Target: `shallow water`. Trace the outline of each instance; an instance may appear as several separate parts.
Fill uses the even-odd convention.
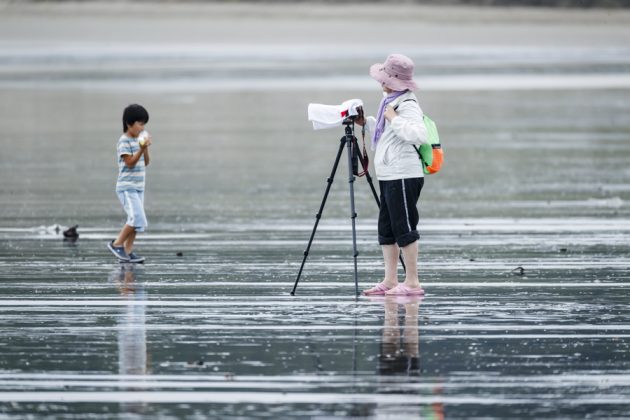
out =
[[[308,102],[336,103],[358,96],[374,111],[380,97],[363,72],[383,51],[320,48],[303,55],[270,46],[236,52],[245,58],[234,65],[221,49],[184,50],[155,49],[128,62],[128,51],[116,45],[106,54],[97,56],[78,47],[64,51],[0,49],[0,169],[3,181],[0,185],[0,416],[11,418],[209,417],[438,418],[625,417],[629,411],[629,291],[630,109],[627,48],[490,48],[414,49],[417,62],[430,61],[420,96],[424,110],[438,122],[446,153],[444,172],[427,179],[420,203],[420,275],[427,294],[424,299],[354,299],[347,168],[342,160],[295,297],[290,295],[343,130],[312,131],[305,114]],[[138,266],[114,263],[105,246],[124,222],[113,190],[116,176],[115,151],[121,109],[131,101],[146,105],[151,115],[148,127],[154,138],[147,188],[148,233],[139,236],[137,247],[149,260]],[[376,238],[376,205],[365,180],[356,181],[359,287],[367,287],[379,280],[383,270]],[[55,230],[79,223],[80,240],[67,243]],[[329,64],[340,65],[331,75]]]
[[[251,417],[285,416],[372,417],[386,416],[466,418],[473,416],[518,417],[545,416],[624,416],[627,412],[630,325],[626,294],[630,288],[627,260],[628,245],[620,238],[630,230],[629,223],[606,224],[597,219],[580,219],[580,226],[553,218],[545,221],[502,219],[479,221],[464,219],[437,222],[423,231],[422,275],[427,294],[424,299],[354,299],[350,232],[343,220],[326,221],[318,234],[295,297],[289,295],[310,226],[307,222],[285,225],[274,219],[242,229],[233,225],[199,225],[194,233],[160,231],[145,235],[137,244],[150,259],[145,265],[114,264],[104,251],[104,241],[114,233],[108,229],[92,229],[72,245],[45,231],[3,229],[1,315],[0,406],[7,418],[19,418],[28,413],[99,418],[118,413],[168,417],[241,415]],[[378,278],[381,268],[372,225],[359,224],[359,286],[367,287]],[[512,272],[517,265],[526,269],[523,276]]]

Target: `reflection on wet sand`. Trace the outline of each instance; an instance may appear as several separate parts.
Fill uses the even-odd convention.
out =
[[[120,292],[122,299],[126,300],[128,304],[124,308],[119,320],[118,337],[119,375],[144,375],[148,373],[148,357],[146,341],[146,335],[145,312],[147,296],[143,286],[137,279],[138,269],[135,264],[120,264],[112,273],[110,277]],[[145,411],[147,404],[140,402],[123,402],[120,407],[126,411],[140,413]],[[139,390],[141,388],[123,388],[129,391]]]
[[[418,375],[420,371],[419,362],[419,345],[418,314],[421,297],[415,297],[402,299],[388,296],[384,301],[384,326],[380,349],[378,370],[381,375],[403,374],[412,375]],[[398,313],[399,306],[404,308],[404,323],[401,330]]]
[[[380,376],[381,387],[382,393],[395,392],[402,392],[394,387],[401,381],[392,379],[396,376],[408,376],[412,382],[414,377],[420,377],[421,367],[419,349],[419,330],[418,319],[420,304],[423,300],[423,296],[405,297],[399,297],[390,296],[382,298],[384,309],[384,320],[377,371]],[[442,403],[436,402],[428,406],[395,406],[378,404],[375,413],[377,417],[384,416],[402,416],[415,418],[438,419],[444,419],[444,412]],[[399,311],[403,307],[403,321],[401,326]],[[435,386],[433,394],[441,392],[441,387]]]

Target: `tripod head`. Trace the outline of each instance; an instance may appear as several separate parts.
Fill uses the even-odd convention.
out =
[[[346,126],[353,125],[355,121],[355,117],[353,116],[351,117],[347,117],[342,121],[342,125]]]
[[[354,132],[354,128],[355,118],[354,116],[352,117],[346,117],[343,121],[342,123],[345,128],[345,132],[346,136],[352,136]]]

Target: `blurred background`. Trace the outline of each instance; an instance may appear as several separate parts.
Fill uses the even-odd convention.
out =
[[[119,225],[122,216],[114,190],[117,171],[115,145],[121,133],[121,113],[128,103],[142,103],[150,112],[149,130],[155,138],[147,181],[147,210],[154,227],[187,229],[197,223],[221,223],[226,220],[310,219],[319,205],[342,130],[313,131],[305,116],[308,102],[336,104],[350,98],[363,98],[369,113],[374,113],[381,97],[379,85],[368,76],[368,67],[396,51],[415,60],[421,107],[438,123],[447,158],[443,172],[427,180],[420,207],[424,218],[463,217],[625,217],[629,215],[630,97],[630,12],[622,8],[590,8],[597,5],[620,6],[625,2],[451,2],[447,5],[416,2],[308,3],[278,2],[5,2],[0,3],[0,171],[0,225],[24,227],[55,224],[110,227]],[[346,168],[342,164],[326,211],[332,217],[344,217],[348,211]],[[366,183],[357,183],[359,219],[374,222],[377,211]],[[467,3],[492,4],[510,3],[510,7],[481,7]]]

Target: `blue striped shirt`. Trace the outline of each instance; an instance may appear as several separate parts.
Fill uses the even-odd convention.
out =
[[[119,172],[116,187],[116,192],[121,192],[133,190],[144,191],[145,185],[145,166],[144,153],[133,168],[129,168],[125,163],[123,156],[135,154],[140,148],[139,142],[138,138],[133,138],[129,137],[125,134],[123,134],[118,141],[117,149]]]

